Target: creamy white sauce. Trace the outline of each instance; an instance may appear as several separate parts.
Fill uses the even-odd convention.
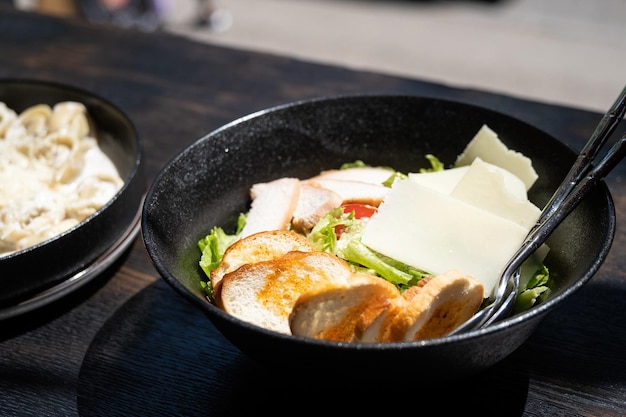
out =
[[[32,106],[19,114],[0,101],[0,257],[29,247],[53,237],[69,229],[94,213],[111,199],[124,184],[115,166],[99,146],[84,105],[76,102],[61,102],[52,107],[45,105]]]

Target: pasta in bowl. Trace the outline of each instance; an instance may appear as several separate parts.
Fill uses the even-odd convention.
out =
[[[123,182],[115,166],[99,146],[94,129],[85,106],[80,102],[66,101],[52,105],[38,104],[30,107],[19,114],[0,101],[0,182],[3,186],[0,190],[0,257],[45,241],[75,226],[106,204],[122,186]]]
[[[133,123],[119,108],[92,93],[65,85],[41,81],[0,79],[0,181],[3,185],[0,191],[0,307],[6,309],[25,302],[64,283],[77,274],[82,274],[124,239],[134,237],[138,228],[138,219],[145,186],[141,165],[141,145]]]

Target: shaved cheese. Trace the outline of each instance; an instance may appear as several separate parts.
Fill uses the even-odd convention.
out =
[[[450,194],[470,169],[471,165],[467,165],[438,171],[419,173],[409,173],[408,176],[411,180],[445,194]],[[519,199],[527,199],[526,187],[523,181],[508,170],[486,162],[479,157],[475,159],[480,159],[481,167],[485,170],[495,173],[502,178],[506,191]],[[478,167],[473,170],[478,171]]]
[[[395,182],[374,216],[365,225],[361,243],[380,253],[432,274],[440,274],[452,268],[474,277],[482,283],[487,295],[491,294],[506,264],[521,245],[540,215],[540,209],[527,199],[527,191],[538,178],[529,158],[506,147],[489,127],[483,125],[458,159],[455,168],[433,172],[408,174],[409,180]],[[523,266],[523,274],[527,279],[543,261],[550,248],[544,245]]]
[[[409,173],[408,176],[410,180],[437,191],[446,194],[450,194],[464,175],[469,171],[469,166],[464,166],[462,167],[452,168],[438,171],[419,173]]]
[[[491,294],[502,270],[512,255],[519,248],[529,230],[516,223],[471,205],[463,201],[408,180],[395,182],[378,211],[365,225],[362,236],[362,243],[378,252],[417,268],[435,274],[440,274],[451,269],[456,269],[475,278],[483,284],[487,295]]]
[[[514,174],[522,180],[526,186],[526,190],[530,189],[538,177],[529,158],[518,152],[508,149],[504,143],[498,138],[497,134],[486,125],[483,125],[456,160],[455,166],[459,166],[470,165],[477,156],[485,161],[498,166],[507,170]]]
[[[540,214],[540,209],[528,200],[524,185],[519,179],[503,169],[485,162],[481,158],[476,158],[464,176],[460,180],[450,194],[451,197],[461,200],[476,207],[486,210],[493,214],[514,222],[529,230],[536,222]]]

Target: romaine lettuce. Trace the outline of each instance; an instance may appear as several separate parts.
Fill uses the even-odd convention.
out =
[[[236,232],[233,234],[226,233],[222,228],[215,226],[208,235],[201,239],[198,243],[201,253],[200,266],[207,276],[210,277],[210,272],[218,267],[221,260],[226,250],[237,238],[242,229],[245,224],[246,215],[241,213],[238,219]]]
[[[524,289],[521,289],[516,298],[514,306],[514,312],[516,313],[527,310],[540,301],[545,299],[550,294],[553,284],[548,269],[545,265],[541,265],[537,270]]]
[[[338,207],[322,218],[307,236],[316,249],[334,254],[348,261],[355,270],[362,270],[384,278],[398,286],[401,291],[415,284],[422,278],[428,274],[375,252],[370,249],[361,242],[361,235],[365,219],[356,219],[352,213],[345,213]],[[342,230],[338,238],[337,230]]]

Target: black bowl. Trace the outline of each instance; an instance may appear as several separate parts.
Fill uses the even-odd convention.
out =
[[[55,104],[61,101],[76,101],[85,105],[96,126],[99,136],[99,145],[116,166],[124,182],[123,186],[110,201],[95,213],[67,231],[43,242],[0,258],[0,308],[9,308],[32,298],[59,285],[87,268],[120,240],[132,225],[141,209],[146,186],[141,167],[142,148],[136,129],[127,116],[116,106],[95,94],[67,85],[37,80],[3,79],[0,83],[0,100],[17,112],[37,104]]]
[[[146,248],[157,270],[173,289],[203,311],[224,336],[245,354],[268,365],[272,372],[283,371],[300,381],[304,375],[319,375],[340,382],[382,379],[396,381],[445,381],[468,376],[493,365],[510,354],[526,340],[545,316],[589,280],[598,269],[609,251],[615,231],[615,214],[612,200],[605,183],[598,186],[555,231],[547,242],[552,249],[545,261],[556,278],[557,287],[548,300],[523,313],[510,317],[487,328],[463,334],[408,343],[372,344],[350,344],[315,340],[275,333],[238,320],[207,301],[200,285],[203,275],[198,265],[200,253],[196,243],[216,225],[233,232],[236,216],[250,207],[249,189],[252,184],[285,176],[304,178],[358,159],[372,165],[390,166],[405,172],[428,166],[424,155],[431,152],[449,166],[483,124],[490,126],[506,145],[530,157],[540,177],[528,195],[535,204],[543,206],[575,160],[575,153],[559,141],[533,126],[494,111],[456,102],[409,96],[364,96],[326,98],[289,104],[259,112],[235,121],[201,138],[170,161],[157,176],[147,194],[142,217],[142,231]]]

